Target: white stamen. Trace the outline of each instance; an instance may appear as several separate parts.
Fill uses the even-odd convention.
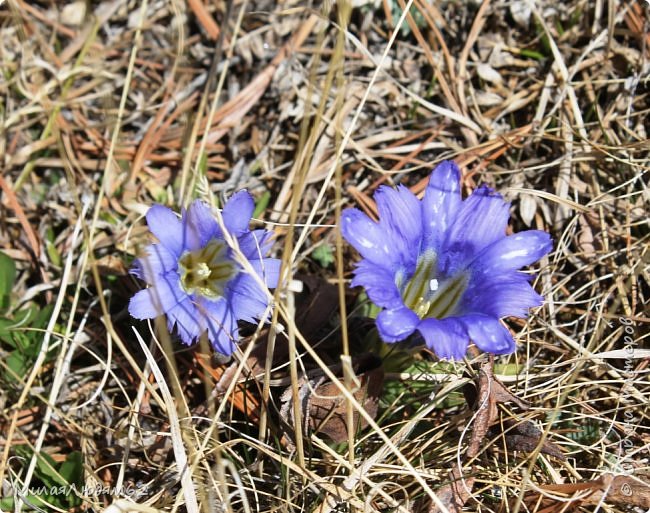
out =
[[[201,278],[208,278],[211,274],[211,270],[208,265],[204,262],[198,262],[198,267],[196,271],[197,275]]]
[[[436,279],[431,279],[429,284],[430,290],[435,292],[438,289],[439,285],[438,280]]]

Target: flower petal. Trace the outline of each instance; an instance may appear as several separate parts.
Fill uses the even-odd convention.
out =
[[[424,233],[424,249],[433,249],[437,251],[440,247],[445,233],[453,222],[461,205],[460,186],[460,171],[457,165],[452,161],[444,161],[435,168],[430,177],[421,205]]]
[[[166,313],[178,304],[183,301],[188,297],[186,292],[180,287],[179,275],[173,271],[162,274],[154,275],[153,279],[149,288],[149,295],[154,307],[161,314]]]
[[[238,237],[238,241],[239,247],[245,257],[250,260],[261,259],[269,253],[273,242],[271,239],[273,235],[273,232],[262,229],[250,231],[244,233]]]
[[[158,204],[152,206],[148,211],[146,215],[147,223],[150,230],[167,249],[177,256],[180,256],[184,249],[183,227],[179,218],[175,215],[171,209]]]
[[[472,264],[472,268],[483,274],[491,274],[511,272],[536,261],[552,249],[552,242],[548,233],[535,230],[529,230],[499,239],[481,252]]]
[[[249,322],[254,323],[261,319],[268,306],[267,296],[253,277],[242,272],[236,279],[233,284],[231,293],[229,298],[234,316],[239,319]]]
[[[387,342],[396,342],[405,339],[414,332],[418,324],[419,320],[416,314],[406,307],[401,308],[381,311],[377,317],[376,322],[379,333],[382,339]]]
[[[483,351],[495,354],[509,354],[515,351],[516,346],[513,338],[509,331],[500,323],[498,319],[483,315],[468,315],[460,318],[460,322],[464,325],[471,340]]]
[[[411,268],[415,266],[422,236],[422,215],[420,202],[414,194],[406,187],[399,185],[397,189],[383,186],[378,189],[374,196],[378,208],[380,220],[378,224],[382,227],[387,227],[388,231],[385,235],[391,237],[393,244],[393,251],[399,254],[400,261],[404,267]]]
[[[212,212],[208,205],[199,200],[195,200],[183,214],[182,222],[183,224],[184,250],[194,251],[203,247],[212,239],[220,235],[220,230]]]
[[[250,263],[253,268],[256,272],[263,280],[267,287],[271,288],[275,288],[277,287],[280,275],[281,264],[281,260],[273,258],[267,258],[260,260],[251,260]]]
[[[442,320],[431,318],[423,319],[419,324],[417,328],[425,340],[427,346],[434,351],[439,358],[461,360],[465,355],[470,341],[465,328],[456,318],[450,317]]]
[[[152,289],[143,289],[136,293],[129,301],[128,310],[131,316],[137,319],[143,320],[144,319],[151,319],[163,314],[162,309],[158,308],[155,298],[152,295]]]
[[[224,221],[224,225],[233,236],[238,236],[245,232],[249,229],[250,220],[255,207],[253,197],[245,190],[241,190],[233,195],[224,206],[222,212],[222,216]]]
[[[206,329],[201,322],[201,317],[191,298],[187,297],[166,312],[168,328],[171,333],[175,325],[182,342],[188,345],[192,344]]]
[[[450,227],[443,242],[439,263],[439,271],[448,276],[459,270],[466,268],[469,263],[473,261],[480,252],[499,239],[505,237],[505,232],[509,216],[509,205],[501,197],[486,186],[480,186],[462,204],[454,221]]]
[[[365,258],[376,265],[395,272],[400,266],[400,259],[398,254],[393,250],[394,242],[387,235],[385,230],[377,223],[373,221],[367,216],[357,209],[351,208],[345,210],[341,216],[341,232],[344,238]]]
[[[178,257],[171,252],[171,251],[161,244],[152,244],[146,247],[146,255],[134,261],[134,265],[130,272],[134,275],[150,284],[154,283],[157,275],[172,271],[176,271],[178,266]]]
[[[235,345],[239,338],[237,321],[227,300],[223,299],[215,301],[203,300],[200,305],[205,318],[208,330],[208,337],[215,350],[224,355],[231,355],[235,349]]]
[[[543,302],[543,298],[529,284],[530,277],[522,273],[514,273],[510,276],[496,275],[489,278],[479,275],[471,278],[467,289],[461,300],[459,310],[464,315],[472,313],[484,314],[496,318],[500,318],[512,316],[520,318],[527,318],[529,308],[540,306]]]
[[[377,266],[369,261],[363,260],[357,264],[354,277],[351,283],[351,287],[363,286],[370,300],[378,306],[391,309],[403,306],[403,302],[395,282],[393,274],[385,269]]]

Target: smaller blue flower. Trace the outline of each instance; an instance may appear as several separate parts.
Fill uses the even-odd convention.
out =
[[[237,261],[209,207],[197,199],[183,212],[180,220],[168,207],[153,205],[146,214],[147,224],[159,242],[149,245],[144,256],[136,260],[131,273],[149,284],[149,288],[139,291],[130,299],[129,312],[135,319],[151,319],[163,314],[167,316],[168,329],[171,333],[175,325],[182,342],[190,345],[205,332],[216,351],[226,355],[231,355],[238,340],[238,320],[253,322],[263,317],[268,305],[268,291],[263,289],[255,278],[246,272]],[[229,234],[237,240],[241,252],[266,287],[275,288],[279,278],[280,260],[264,257],[270,249],[272,233],[264,230],[248,230],[254,207],[253,199],[247,191],[239,191],[224,206],[222,213],[223,222]]]
[[[364,286],[371,301],[383,308],[376,319],[380,337],[387,342],[395,342],[405,339],[417,330],[427,344],[439,357],[459,359],[465,355],[470,339],[483,351],[497,354],[507,354],[515,351],[515,343],[509,331],[501,323],[499,319],[510,316],[525,318],[530,308],[542,305],[543,298],[530,286],[531,276],[518,272],[521,267],[533,263],[551,250],[552,243],[548,233],[532,230],[509,236],[505,234],[509,216],[509,204],[486,186],[481,186],[463,201],[460,192],[460,171],[454,162],[444,161],[435,168],[421,202],[405,187],[392,188],[381,186],[375,194],[380,220],[376,223],[358,209],[348,209],[342,213],[341,228],[343,236],[363,257],[356,267],[352,286]]]

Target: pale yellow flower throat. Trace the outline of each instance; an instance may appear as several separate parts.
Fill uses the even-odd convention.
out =
[[[403,284],[403,278],[398,275],[397,285],[405,305],[415,313],[420,319],[429,318],[441,319],[454,315],[468,284],[469,278],[468,273],[462,272],[450,277],[443,279],[436,278],[436,254],[430,250],[420,255],[414,274],[407,282]]]
[[[205,246],[198,250],[184,253],[179,260],[180,281],[183,290],[189,294],[198,294],[211,299],[215,299],[224,295],[225,285],[235,276],[237,269],[234,261],[227,257],[227,246],[224,240],[213,239]]]

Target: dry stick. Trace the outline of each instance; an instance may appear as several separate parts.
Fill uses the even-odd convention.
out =
[[[307,116],[305,116],[301,130],[302,139],[307,137],[307,142],[302,152],[303,159],[297,160],[295,189],[291,199],[290,227],[287,236],[282,263],[282,273],[280,283],[286,283],[288,319],[295,320],[295,308],[293,291],[289,290],[291,283],[292,265],[296,258],[286,259],[290,254],[294,231],[295,222],[297,218],[299,205],[308,171],[308,164],[307,155],[311,155],[316,141],[316,129],[308,137],[306,136],[307,124]],[[296,349],[296,340],[297,328],[294,322],[288,323],[289,358],[291,382],[291,393],[293,408],[294,434],[298,463],[301,468],[305,468],[302,415],[308,416],[309,412],[302,412],[297,369],[298,359]],[[321,120],[326,105],[327,95],[323,94],[319,107],[316,113],[316,119]],[[329,92],[333,77],[333,70],[329,69],[327,74],[324,89],[325,93]],[[324,14],[328,15],[328,6],[326,6]],[[313,70],[315,74],[315,65]]]
[[[214,96],[206,122],[206,128],[203,134],[199,147],[197,157],[192,175],[192,180],[188,191],[188,197],[184,204],[189,203],[189,197],[192,193],[200,172],[199,166],[201,166],[210,134],[210,128],[212,125],[228,70],[234,53],[235,43],[238,37],[240,28],[248,1],[246,0],[241,5],[233,31],[232,39],[232,43],[229,47],[225,62],[217,84]]]
[[[494,381],[494,355],[489,355],[488,359],[483,362],[479,371],[478,384],[477,409],[465,426],[458,442],[456,454],[456,467],[451,470],[452,482],[446,486],[454,503],[460,501],[462,506],[471,497],[475,479],[471,478],[466,480],[463,475],[463,467],[461,457],[461,446],[466,433],[473,424],[472,431],[465,455],[470,462],[474,460],[480,452],[482,443],[490,426],[497,414],[497,403],[511,401],[517,403],[520,407],[525,408],[525,403],[512,394],[499,383]],[[430,512],[438,511],[432,506]],[[458,482],[462,487],[462,491],[459,487]]]
[[[68,375],[66,371],[69,367],[70,361],[72,357],[72,351],[67,354],[68,343],[72,334],[74,315],[70,315],[66,328],[66,332],[62,338],[62,345],[56,362],[53,368],[58,370],[54,376],[49,396],[47,402],[46,410],[41,421],[41,428],[33,447],[34,454],[39,454],[41,450],[60,391],[65,379]],[[83,207],[74,230],[70,243],[70,247],[74,249],[89,207],[89,203],[85,203]],[[81,279],[77,284],[77,288],[75,293],[71,312],[75,311],[82,285]],[[73,343],[77,335],[82,332],[90,311],[88,310],[75,334],[72,338]],[[74,257],[74,252],[72,249],[65,264]],[[90,304],[92,305],[96,304],[97,300]]]
[[[54,108],[48,119],[48,121],[39,138],[41,140],[46,139],[50,136],[56,120],[60,113],[61,107],[69,89],[72,87],[75,78],[72,74],[65,82],[61,90],[61,96],[59,102]],[[107,19],[106,15],[100,20],[98,19],[93,25],[88,37],[73,66],[75,68],[81,65],[99,29],[101,23]],[[16,192],[20,189],[22,185],[31,173],[35,166],[35,160],[30,160],[25,166],[18,177],[15,183],[14,188]]]
[[[560,164],[555,193],[562,200],[568,199],[572,172],[572,163],[574,154],[573,145],[573,132],[568,121],[564,116],[560,116],[562,140],[564,141],[565,151]],[[562,203],[558,203],[554,218],[554,229],[559,230],[569,215],[569,208]]]
[[[70,280],[73,262],[76,258],[72,250],[66,259],[60,286],[55,305],[44,336],[43,342],[30,374],[26,381],[22,392],[14,407],[15,412],[6,437],[8,441],[12,439],[16,426],[17,415],[26,400],[30,390],[39,373],[49,350],[49,343],[55,328],[65,297],[65,291]],[[22,497],[28,494],[30,483],[37,464],[39,454],[35,448],[26,473],[22,493],[17,496],[16,505],[16,511],[21,512],[23,505]],[[11,444],[7,443],[5,447],[0,469],[0,479],[4,472],[4,466],[7,459]],[[83,218],[79,218],[73,232],[73,241],[75,243],[81,229]],[[37,439],[36,446],[41,446],[45,435],[47,423],[45,423]]]
[[[446,21],[434,5],[426,0],[415,0],[415,2],[436,38],[443,54],[451,82],[455,83],[457,79],[454,67],[454,62],[445,40],[436,22],[437,18],[443,25]]]
[[[347,388],[329,368],[307,341],[302,336],[300,332],[296,330],[296,335],[299,340],[305,349],[316,363],[320,366],[324,373],[347,399],[353,404],[355,408],[368,425],[382,440],[387,445],[389,450],[394,454],[422,487],[432,500],[440,509],[444,513],[450,513],[430,487],[405,456],[368,413],[365,409],[349,391]],[[288,314],[285,309],[278,305],[278,310],[282,310],[286,322],[295,326],[295,322]]]
[[[423,50],[427,59],[433,70],[435,77],[439,84],[443,95],[446,99],[451,109],[460,114],[466,114],[466,109],[461,108],[439,67],[435,61],[433,54],[411,14],[409,12],[407,15],[408,24],[412,31],[418,43]],[[468,142],[472,145],[476,144],[476,138],[474,135]],[[401,8],[404,9],[404,0],[398,0]]]
[[[223,233],[226,242],[233,252],[233,256],[244,272],[251,276],[256,282],[261,290],[265,291],[269,303],[265,312],[261,315],[257,329],[245,351],[241,356],[241,360],[229,383],[224,395],[226,397],[230,397],[238,383],[239,377],[247,363],[254,346],[254,342],[258,337],[270,313],[271,306],[273,302],[273,298],[263,280],[260,276],[253,268],[249,261],[242,253],[239,247],[237,238],[232,236],[228,231],[224,223],[221,212],[217,210],[215,213],[216,220]],[[213,419],[208,430],[204,435],[203,441],[200,446],[195,452],[193,456],[194,460],[191,465],[191,471],[193,472],[200,462],[200,457],[205,453],[206,449],[212,438],[212,434],[217,428],[219,419],[228,403],[227,401],[222,401],[212,417]],[[217,459],[220,458],[220,451],[217,451]],[[257,250],[261,252],[261,248]],[[271,326],[275,326],[274,322]]]
[[[288,197],[302,194],[303,184],[308,173],[307,158],[313,158],[314,151],[317,141],[323,130],[320,123],[324,119],[324,115],[334,70],[330,67],[326,76],[315,117],[319,124],[312,127],[309,133],[311,116],[309,115],[312,104],[311,98],[313,95],[317,78],[317,68],[321,61],[321,53],[316,53],[310,69],[307,92],[304,99],[305,110],[301,124],[299,141],[298,146],[297,157],[279,193],[273,209],[272,220],[277,221],[286,219],[284,213]],[[317,46],[322,46],[326,27],[324,23],[317,35]],[[329,18],[329,12],[323,12],[323,18]],[[306,176],[296,178],[297,173],[301,173]],[[314,23],[319,17],[312,16]],[[294,262],[296,258],[292,258],[290,262]],[[293,219],[292,226],[296,225]]]
[[[88,236],[88,252],[91,262],[93,276],[97,289],[101,292],[99,296],[107,329],[111,335],[117,335],[114,331],[106,303],[101,293],[102,287],[96,263],[92,257],[95,231],[104,195],[104,186],[108,175],[112,167],[115,151],[127,100],[129,88],[135,65],[136,55],[141,43],[143,25],[148,5],[148,0],[144,0],[141,5],[139,20],[130,57],[114,129],[112,134],[111,141],[104,171],[96,202],[96,206]],[[198,512],[198,504],[194,487],[184,484],[182,490],[187,508],[193,512]],[[135,369],[139,369],[129,352],[117,336],[116,342],[127,359]],[[176,415],[176,411],[167,413],[171,415]]]
[[[171,114],[163,121],[161,120],[165,113],[164,109],[160,109],[158,113],[164,113],[160,120],[157,114],[151,127],[157,127],[153,130],[150,129],[144,137],[139,146],[133,159],[127,180],[127,186],[133,187],[140,168],[144,166],[145,159],[152,158],[151,151],[155,148],[170,126],[177,118],[194,105],[198,93],[194,93],[190,97],[179,103]]]
[[[447,398],[449,393],[459,388],[469,381],[466,377],[465,378],[446,384],[437,394],[430,404],[417,413],[402,426],[398,432],[392,436],[391,440],[396,447],[400,446],[420,421],[427,418],[431,412],[438,408],[441,402]],[[351,492],[357,485],[361,481],[369,485],[373,484],[367,476],[373,467],[380,464],[391,452],[390,447],[385,444],[376,451],[356,469],[349,466],[350,476],[345,479],[341,485],[344,490]],[[336,504],[327,495],[317,510],[317,513],[330,513]],[[349,465],[346,461],[340,458],[338,454],[325,444],[320,443],[321,449],[326,451],[342,465]],[[379,492],[387,500],[390,507],[394,507],[401,511],[406,509],[394,501],[391,503],[391,497]]]
[[[340,159],[370,93],[372,86],[376,81],[389,51],[392,47],[396,38],[398,31],[394,31],[384,51],[356,112],[343,138],[341,146],[337,151],[335,160],[325,179],[303,229],[293,250],[291,261],[295,260],[299,251],[307,236],[307,227],[311,225],[327,189],[336,170],[337,163]],[[449,512],[426,482],[417,472],[408,460],[391,441],[371,417],[346,388],[326,366],[317,354],[301,336],[299,332],[296,332],[299,338],[307,351],[333,382],[352,403],[369,425],[373,428],[405,466],[412,474],[425,491],[443,512]],[[398,23],[399,27],[403,22],[414,0],[410,0],[402,14]],[[285,312],[285,316],[290,325],[296,324]]]
[[[593,39],[572,68],[571,73],[567,68],[560,52],[543,17],[534,4],[533,0],[526,0],[535,16],[542,27],[549,42],[554,59],[554,63],[564,84],[564,88],[559,96],[556,104],[547,115],[550,123],[552,113],[560,107],[565,96],[568,95],[573,114],[577,125],[576,128],[582,140],[582,145],[585,146],[589,140],[585,127],[580,107],[573,87],[570,82],[579,69],[580,63],[596,48],[603,43],[603,39],[609,34],[609,28],[602,31],[597,37]],[[617,23],[624,17],[628,10],[626,6],[615,18],[615,23]]]
[[[183,110],[184,103],[182,99],[179,105],[174,98],[175,95],[171,91],[185,43],[185,34],[182,23],[177,23],[177,47],[175,57],[164,84],[165,96],[161,102],[167,108],[160,108],[139,145],[128,173],[127,182],[127,189],[133,188],[133,184],[140,168],[144,165],[144,161],[154,147],[156,147],[166,130],[169,126]],[[177,3],[181,0],[171,0],[172,9],[177,19],[181,19],[182,14]],[[173,105],[175,108],[166,120],[164,120],[165,114],[166,116],[171,109]],[[194,94],[190,98],[193,105]],[[154,101],[150,97],[149,102]]]
[[[355,127],[364,106],[369,96],[371,90],[378,77],[384,62],[396,38],[398,31],[394,31],[381,57],[379,64],[377,65],[362,99],[348,128],[342,140],[342,144],[337,150],[333,163],[325,178],[314,205],[309,214],[305,225],[300,234],[291,256],[291,261],[295,260],[307,236],[308,229],[312,224],[318,210],[323,200],[326,191],[336,170],[339,161]],[[412,0],[410,0],[407,8],[403,11],[399,22],[399,26],[404,20],[406,15],[412,4]],[[363,53],[369,54],[367,50]],[[348,34],[348,37],[352,38],[352,36]],[[359,43],[357,39],[355,43]]]
[[[464,86],[466,80],[468,76],[466,68],[470,50],[474,44],[485,22],[486,12],[490,4],[490,0],[483,0],[483,1],[477,13],[473,23],[465,45],[460,55],[457,65],[457,96],[461,106],[461,113],[466,116],[467,114],[467,107],[465,99]],[[479,143],[475,134],[466,130],[464,134],[468,139],[470,146],[474,146]]]
[[[302,406],[300,397],[299,380],[297,368],[296,333],[296,329],[290,325],[288,331],[288,340],[291,386],[291,395],[293,407],[293,420],[294,438],[298,463],[301,468],[305,468],[303,433],[303,416],[309,416],[309,411],[302,412]],[[287,289],[286,294],[287,310],[289,318],[295,318],[295,301],[294,292]]]
[[[438,134],[432,130],[426,130],[432,132],[426,140],[418,144],[413,150],[403,157],[398,160],[390,169],[391,172],[397,172],[402,169],[405,165],[409,163],[427,147]],[[365,193],[351,186],[348,190],[358,201],[366,214],[374,220],[378,219],[378,211],[376,206],[376,202]],[[387,175],[383,175],[369,186],[371,190],[376,190],[378,186],[382,184],[387,179]],[[413,136],[418,137],[423,134],[419,133]],[[415,192],[412,186],[410,192]]]
[[[256,445],[250,444],[260,452],[273,459],[280,465],[285,466],[297,474],[302,474],[306,482],[306,486],[316,494],[321,492],[341,498],[342,502],[350,504],[363,511],[365,506],[362,501],[343,488],[335,484],[324,482],[323,478],[305,468],[301,468],[295,463],[282,455],[264,445]],[[409,513],[404,511],[400,508],[400,513]],[[378,510],[372,509],[372,513]]]
[[[468,128],[478,134],[482,134],[484,131],[481,127],[465,115],[453,111],[430,102],[426,100],[414,93],[407,87],[403,85],[398,81],[388,75],[387,79],[404,94],[428,110],[458,123],[464,127]],[[378,62],[376,62],[375,56],[369,52],[353,34],[349,33],[347,35],[363,55],[378,67],[376,72],[371,79],[370,85],[365,96],[369,96],[369,88],[373,85],[386,57],[388,51],[393,44],[389,41],[389,45]],[[395,36],[394,34],[390,41],[394,40]],[[365,104],[367,98],[362,102]]]
[[[24,211],[20,205],[14,192],[10,186],[5,180],[1,174],[0,177],[0,188],[6,195],[7,201],[9,208],[13,209],[26,235],[34,254],[38,258],[40,255],[40,247],[38,239],[25,214]]]
[[[208,72],[208,77],[205,84],[204,93],[201,97],[195,120],[188,139],[186,153],[183,162],[181,173],[181,181],[178,202],[184,206],[185,189],[187,181],[187,176],[190,171],[191,164],[194,154],[194,148],[199,132],[201,124],[201,117],[205,110],[208,101],[209,93],[212,88],[217,69],[217,63],[223,51],[224,32],[221,32],[216,44],[216,51],[212,61],[211,66]],[[229,20],[232,2],[228,2],[225,19]],[[220,89],[215,92],[215,102],[219,95]],[[222,76],[226,71],[230,62],[227,61]],[[209,131],[209,124],[205,129]]]
[[[279,195],[278,202],[282,200],[286,186],[293,185],[294,189],[289,217],[289,221],[282,258],[282,267],[279,282],[273,296],[273,302],[277,304],[283,289],[283,283],[287,283],[291,274],[291,266],[295,259],[291,255],[291,250],[298,212],[299,204],[304,182],[304,176],[307,171],[306,164],[302,165],[308,152],[304,148],[313,148],[315,141],[307,140],[307,129],[309,122],[309,116],[305,115],[301,124],[300,144],[304,144],[303,149],[298,158],[294,163]],[[268,405],[270,396],[270,377],[275,346],[276,332],[273,328],[269,333],[264,371],[264,377],[261,402],[263,407],[260,413],[259,430],[259,439],[265,441],[266,437]],[[302,27],[300,32],[292,39],[291,45],[300,45],[311,31],[320,17],[312,14]],[[311,95],[316,79],[316,64],[314,64],[311,71],[307,94]],[[274,307],[270,326],[275,327],[278,322],[278,309]],[[324,36],[324,25],[316,38],[322,42]],[[259,467],[260,477],[263,470],[263,465],[261,461]],[[316,62],[320,62],[320,54],[315,55]],[[305,102],[306,108],[311,107],[311,102]],[[286,54],[291,48],[285,45]],[[325,100],[324,95],[320,105],[324,105]],[[292,384],[293,388],[298,384]]]
[[[168,418],[173,449],[182,488],[184,493],[185,505],[188,511],[192,513],[198,513],[199,509],[190,468],[188,464],[188,457],[183,445],[182,438],[182,431],[179,419],[171,392],[167,386],[164,376],[155,359],[137,330],[133,326],[133,330],[143,352],[160,388]]]
[[[341,143],[341,134],[343,130],[343,106],[345,91],[345,79],[343,74],[345,59],[343,53],[345,45],[345,33],[347,29],[351,12],[351,7],[349,1],[345,0],[339,3],[338,14],[338,23],[340,28],[337,37],[334,56],[332,62],[336,70],[337,97],[336,101],[338,114],[335,120],[335,147],[339,150]],[[341,322],[342,352],[341,358],[343,365],[345,385],[350,391],[353,387],[351,365],[345,365],[346,361],[350,363],[346,302],[344,276],[345,264],[343,256],[343,240],[339,222],[337,222],[336,237],[336,268]],[[348,441],[348,458],[351,468],[354,468],[355,448],[354,409],[352,403],[346,400],[346,418]],[[343,186],[342,173],[342,164],[339,160],[335,173],[335,217],[337,221],[341,219],[342,190]]]
[[[205,452],[212,439],[213,434],[219,425],[219,420],[227,404],[227,401],[222,401],[212,417],[212,421],[209,428],[203,435],[203,441],[199,447],[195,452],[193,461],[190,466],[192,473],[199,464],[201,455],[205,454]],[[241,356],[241,360],[226,390],[223,394],[226,397],[230,397],[238,383],[239,377],[246,365],[254,346],[254,342],[258,337],[264,324],[264,319],[268,317],[268,306],[267,310],[260,321],[252,341],[248,345],[245,352]],[[225,230],[222,217],[218,213],[217,218],[222,230]],[[223,231],[227,241],[230,245],[232,240],[227,232]],[[248,263],[249,269],[244,269],[248,272],[254,272]],[[217,459],[219,459],[221,452],[217,451]],[[239,249],[234,248],[236,256]]]
[[[46,61],[52,63],[55,67],[60,69],[63,65],[62,61],[52,48],[53,46],[44,40],[40,30],[35,29],[26,16],[22,15],[22,11],[18,8],[25,10],[25,6],[22,0],[17,1],[16,0],[8,2],[14,18],[23,17],[25,25],[27,25],[30,30],[29,31],[24,30],[24,26],[20,26],[19,35],[20,39],[24,41],[28,37],[33,40],[35,40],[43,53]]]
[[[594,361],[595,354],[591,352],[591,348],[597,341],[592,338],[586,348],[579,345],[569,337],[565,335],[559,330],[555,330],[555,334],[567,342],[571,346],[579,352],[587,354],[587,358],[577,360],[575,365],[570,374],[562,392],[558,395],[555,408],[551,411],[551,417],[535,449],[530,457],[530,462],[522,480],[520,499],[521,499],[527,486],[532,486],[533,482],[529,479],[534,465],[551,428],[557,419],[560,409],[572,391],[572,385],[576,381],[585,362]],[[641,400],[643,405],[647,400],[633,387],[630,393]],[[520,500],[516,504],[514,509],[514,513],[518,513],[521,506]],[[619,379],[623,379],[618,372],[614,370],[614,375]],[[635,392],[640,395],[636,396]]]
[[[199,22],[206,31],[211,39],[215,40],[219,37],[220,33],[219,27],[201,0],[187,0],[188,5],[193,11]]]
[[[112,338],[110,330],[107,334],[107,362],[101,361],[97,355],[93,356],[104,365],[106,370],[95,392],[86,401],[71,408],[73,410],[82,408],[94,401],[103,388],[110,372],[110,364],[112,357]],[[141,400],[146,388],[159,404],[164,403],[157,393],[152,393],[151,387],[146,378],[147,370],[145,370],[136,399],[132,404],[129,400],[130,418],[137,417]],[[114,487],[117,491],[121,489],[129,453],[129,445],[127,445]],[[59,151],[66,154],[73,165],[74,153],[69,138],[62,136],[63,149]],[[79,275],[84,275],[88,264],[89,254],[86,250],[82,256],[79,268]],[[79,281],[71,310],[75,312],[79,292],[83,282]],[[75,202],[83,220],[85,216],[86,205],[81,206],[79,200],[75,198]],[[75,179],[72,170],[65,166],[67,175],[74,189]],[[135,427],[135,423],[129,423],[129,433],[128,440],[132,440]],[[70,350],[66,362],[66,368],[69,367],[69,362],[75,350],[75,345]],[[75,317],[71,315],[66,333],[69,334]],[[82,331],[85,319],[78,328],[78,333]],[[96,298],[92,304],[99,302],[100,298]],[[56,383],[53,383],[53,390],[56,389]],[[84,235],[88,236],[84,226]],[[59,368],[58,363],[54,368]],[[130,362],[136,370],[136,366]],[[186,411],[188,406],[184,405]],[[102,298],[104,293],[100,293]],[[124,352],[124,347],[120,347]]]
[[[146,362],[142,374],[137,390],[135,399],[129,405],[128,422],[127,439],[125,444],[117,477],[115,481],[115,489],[120,490],[122,489],[126,471],[129,466],[128,461],[131,454],[131,449],[132,441],[135,440],[135,432],[138,418],[140,414],[142,404],[149,382],[150,370],[148,362]],[[108,354],[107,358],[109,363],[112,350],[112,344],[109,336],[107,336]],[[158,403],[164,411],[165,405],[164,397],[160,396]],[[152,339],[152,348],[154,343]]]

